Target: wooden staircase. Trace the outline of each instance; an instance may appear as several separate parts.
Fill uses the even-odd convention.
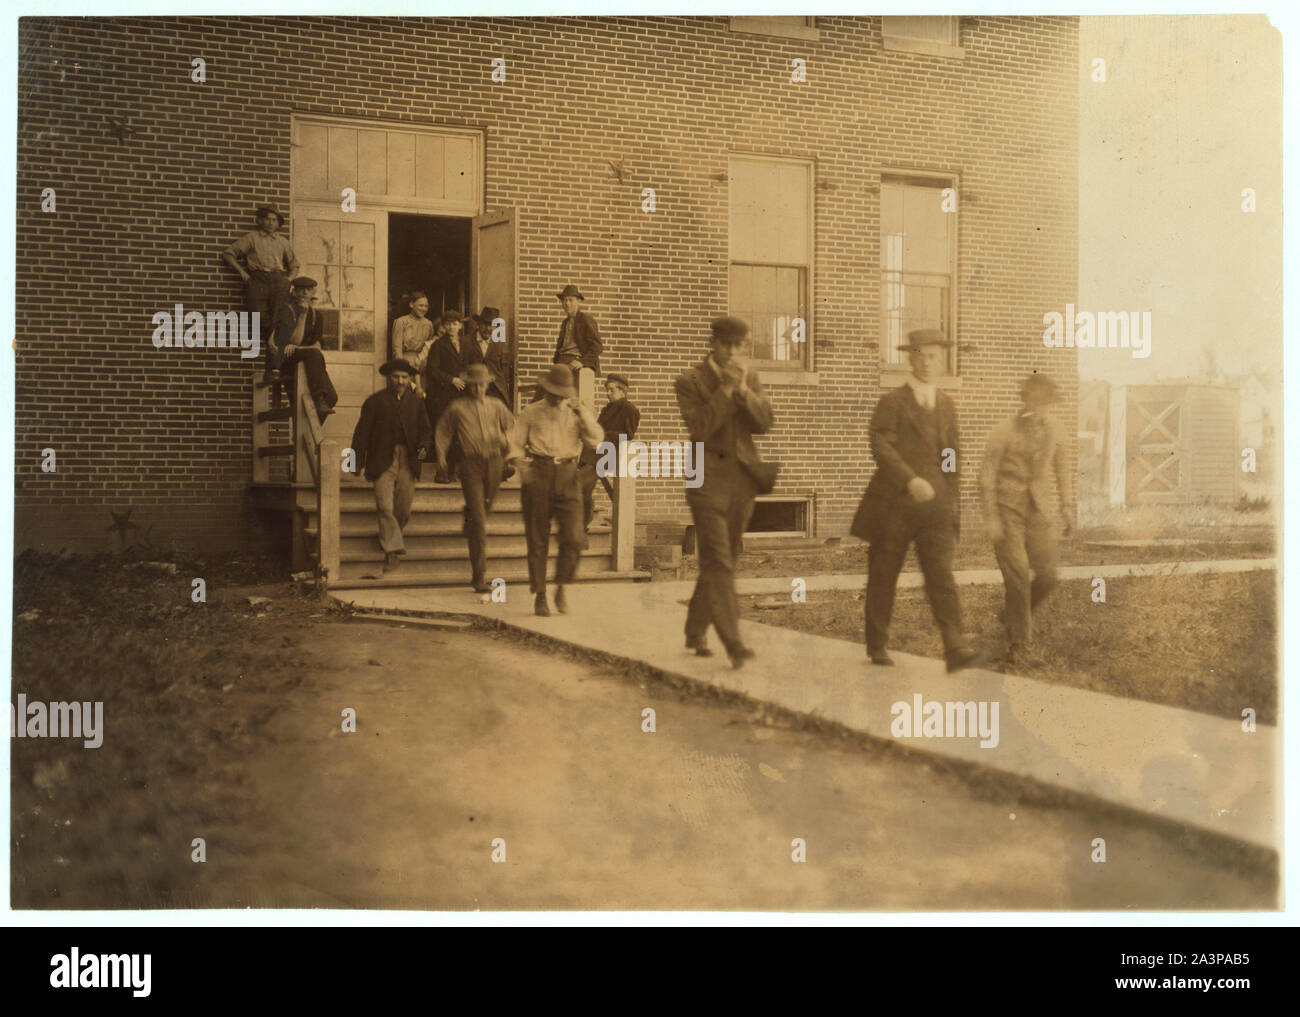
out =
[[[323,437],[313,403],[307,394],[304,368],[299,364],[295,396],[289,407],[271,408],[271,386],[258,379],[253,386],[253,505],[292,514],[294,570],[312,569],[332,589],[469,585],[468,545],[462,531],[464,502],[459,484],[436,484],[427,478],[417,482],[411,517],[404,531],[407,553],[395,570],[384,575],[373,489],[369,483],[342,471],[343,442]],[[634,569],[635,481],[631,478],[613,478],[612,522],[592,525],[578,569],[578,580],[649,579],[649,573]],[[500,488],[488,520],[486,581],[501,578],[509,584],[527,582],[528,572],[519,480],[514,476]],[[553,578],[558,547],[553,537],[547,577]],[[598,483],[598,517],[601,497]]]

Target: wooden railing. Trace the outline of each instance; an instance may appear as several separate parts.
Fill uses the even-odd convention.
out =
[[[314,488],[318,539],[317,556],[318,578],[325,583],[339,575],[339,549],[341,458],[341,443],[336,439],[326,437],[307,383],[304,364],[296,364],[291,406],[272,407],[274,383],[258,379],[253,384],[253,483],[270,483],[270,464],[273,458],[288,458],[290,462],[290,487],[296,489],[309,483]],[[270,426],[274,421],[292,421],[292,442],[275,444],[270,437]],[[301,510],[295,509],[294,527],[303,525]]]
[[[612,490],[611,553],[611,568],[616,571],[631,571],[634,567],[635,545],[635,478],[617,476],[609,478]],[[583,367],[578,374],[578,399],[594,412],[596,380],[594,372],[589,368]]]

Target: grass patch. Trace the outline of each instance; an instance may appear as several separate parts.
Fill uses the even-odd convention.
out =
[[[1275,571],[1135,577],[1109,580],[1106,604],[1092,603],[1090,580],[1064,581],[1035,615],[1035,641],[1014,673],[1076,687],[1239,719],[1243,708],[1254,708],[1259,723],[1277,723],[1277,627]],[[742,614],[746,619],[855,642],[863,642],[863,593],[859,592],[811,593],[805,605],[774,598],[742,598]],[[922,589],[898,591],[891,630],[891,649],[935,658],[942,657],[942,645]],[[959,588],[966,630],[979,645],[992,648],[1002,645],[1003,586],[999,584]]]

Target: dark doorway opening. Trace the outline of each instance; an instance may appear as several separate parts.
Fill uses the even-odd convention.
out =
[[[471,220],[459,218],[390,213],[388,227],[388,318],[390,339],[393,319],[409,313],[408,301],[405,296],[415,290],[423,290],[429,301],[429,318],[435,318],[449,308],[465,314],[476,310],[467,306],[470,292],[470,264]]]

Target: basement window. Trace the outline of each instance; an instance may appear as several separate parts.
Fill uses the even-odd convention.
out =
[[[754,538],[805,538],[810,536],[811,498],[798,498],[761,496],[756,499],[746,536]]]

